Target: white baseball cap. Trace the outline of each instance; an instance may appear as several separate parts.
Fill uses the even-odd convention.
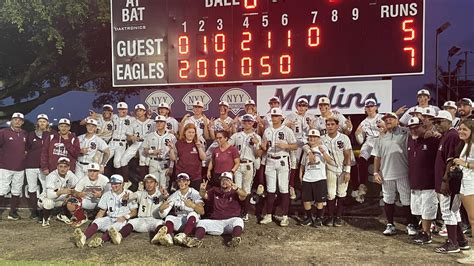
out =
[[[155,122],[166,122],[167,120],[167,118],[165,116],[159,115],[155,117]]]
[[[308,136],[313,136],[320,137],[321,135],[320,136],[320,131],[316,129],[310,129],[307,135]]]
[[[385,114],[382,118],[384,120],[390,117],[398,119],[398,117],[396,113],[392,112],[389,112]]]
[[[98,121],[94,119],[87,119],[86,122],[86,124],[92,124],[93,125],[98,126]]]
[[[37,116],[37,120],[41,119],[45,119],[45,120],[49,121],[49,119],[47,115],[45,114],[40,114]]]
[[[113,174],[110,178],[110,183],[115,184],[120,184],[124,182],[124,180],[122,176],[118,174]]]
[[[66,118],[61,118],[58,123],[58,125],[63,124],[71,125],[70,120]]]
[[[24,121],[24,115],[22,113],[17,112],[13,113],[12,118],[12,119],[17,118],[23,119]]]
[[[96,163],[90,163],[87,168],[88,171],[98,171],[100,170],[100,166]]]
[[[230,172],[223,172],[220,176],[220,178],[227,178],[231,180],[232,182],[233,180],[233,174]]]
[[[302,103],[309,104],[308,100],[305,98],[299,98],[297,102],[298,103]]]
[[[456,109],[458,108],[455,102],[453,101],[447,101],[443,104],[443,108],[452,108]]]
[[[157,182],[159,182],[157,177],[155,175],[151,174],[146,174],[148,175],[145,175],[144,179],[150,178],[156,181]]]
[[[283,114],[281,109],[279,108],[272,108],[270,112],[271,115],[274,116],[282,116]]]
[[[473,106],[473,101],[471,99],[467,98],[461,98],[463,99],[459,100],[457,104],[459,105],[462,104],[469,105]]]
[[[164,103],[160,103],[158,106],[158,108],[165,108],[170,109],[170,105],[169,107],[168,103],[162,102]]]
[[[190,176],[188,174],[184,173],[181,173],[177,175],[176,179],[178,180],[182,179],[186,180],[190,180]]]
[[[321,97],[320,99],[319,97],[318,104],[318,105],[322,104],[326,104],[330,105],[330,101],[328,97]]]
[[[364,103],[364,107],[377,106],[377,103],[375,99],[371,98],[367,99],[366,99]]]
[[[280,103],[280,99],[278,97],[274,96],[275,97],[271,97],[269,100],[269,104],[271,102],[276,102]]]
[[[134,107],[135,110],[139,109],[146,110],[146,107],[142,104],[139,104],[135,105],[135,109]]]
[[[255,101],[251,99],[249,101],[248,99],[245,103],[245,105],[255,105]]]
[[[119,102],[117,105],[117,109],[128,109],[128,104],[124,102]]]
[[[66,157],[60,157],[57,162],[57,164],[65,164],[70,165],[70,159]]]
[[[437,113],[439,114],[432,118],[433,119],[444,119],[448,120],[452,122],[453,119],[451,113],[449,113],[449,112],[445,110],[442,110]]]
[[[204,103],[201,101],[195,101],[193,104],[193,106],[202,107],[204,107]]]
[[[412,111],[409,112],[409,115],[413,115],[412,116],[416,114],[417,113],[423,114],[421,113],[423,113],[423,109],[424,108],[420,107],[417,106],[413,108]]]
[[[423,108],[422,111],[422,115],[425,116],[435,117],[435,111],[434,109],[430,107],[425,107],[427,108]]]
[[[430,92],[426,89],[422,89],[417,92],[417,96],[424,95],[430,96]]]
[[[224,106],[229,107],[229,106],[228,102],[224,101],[220,101],[219,104],[219,106]]]
[[[421,122],[419,118],[417,117],[412,117],[408,122],[408,127],[421,125]]]
[[[103,104],[103,110],[105,110],[110,109],[108,110],[113,111],[113,106],[109,104],[105,104],[104,106]]]
[[[242,116],[242,121],[248,121],[255,122],[256,120],[254,116],[249,114],[246,114]]]

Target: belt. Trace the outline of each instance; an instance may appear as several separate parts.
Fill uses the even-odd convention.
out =
[[[89,165],[89,163],[87,162],[81,162],[79,161],[80,164],[85,165]]]
[[[275,160],[287,158],[289,156],[270,156],[271,159],[277,159]]]
[[[126,140],[124,139],[112,139],[113,141],[126,142]]]
[[[253,163],[253,161],[249,160],[241,160],[240,163]]]
[[[150,158],[157,161],[167,161],[170,159],[160,158],[154,157],[156,158]]]

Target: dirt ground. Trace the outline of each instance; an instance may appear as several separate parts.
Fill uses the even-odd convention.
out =
[[[0,222],[0,264],[35,263],[43,263],[115,264],[158,263],[175,264],[179,263],[218,264],[282,264],[286,263],[307,264],[391,264],[454,264],[456,259],[462,257],[462,254],[444,255],[433,253],[434,248],[443,242],[444,238],[436,236],[432,245],[419,246],[409,243],[409,238],[404,232],[404,226],[398,224],[399,233],[393,237],[382,236],[384,225],[379,218],[345,218],[346,225],[340,228],[328,227],[316,228],[299,226],[292,220],[289,227],[281,228],[275,223],[267,225],[257,225],[254,215],[246,225],[241,246],[234,249],[226,247],[222,237],[205,236],[203,247],[195,249],[180,247],[163,247],[149,244],[147,234],[134,233],[118,246],[108,243],[101,248],[93,249],[89,248],[77,249],[69,239],[74,229],[54,220],[50,228],[43,228],[32,220],[8,221],[5,214]],[[20,215],[28,218],[28,211],[21,211]]]

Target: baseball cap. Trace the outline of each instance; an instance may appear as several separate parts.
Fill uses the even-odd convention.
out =
[[[408,127],[414,126],[418,126],[421,125],[421,122],[419,118],[417,117],[412,117],[408,122]]]
[[[45,119],[45,120],[49,121],[49,119],[47,115],[45,114],[40,114],[37,116],[37,120],[41,119]]]
[[[320,136],[320,131],[316,129],[310,129],[307,135],[308,136],[313,136],[320,137],[321,135]]]
[[[272,97],[269,99],[269,103],[273,102],[277,102],[280,103],[280,99],[278,97],[274,96],[275,97]]]
[[[224,106],[229,107],[229,104],[225,101],[220,101],[219,104],[219,106]]]
[[[110,183],[115,184],[119,184],[123,183],[124,180],[122,176],[118,174],[113,174],[110,178]]]
[[[270,112],[271,115],[274,116],[282,116],[282,110],[279,108],[272,108]]]
[[[375,99],[369,98],[370,99],[366,99],[364,103],[364,107],[377,106],[377,103]]]
[[[128,109],[128,104],[124,102],[119,102],[117,105],[117,109]]]
[[[146,110],[146,107],[142,104],[139,104],[135,105],[135,109],[134,107],[135,110],[139,109]]]
[[[88,171],[98,171],[100,170],[100,166],[96,163],[90,163],[87,168]]]
[[[396,113],[392,112],[389,112],[385,114],[382,118],[384,120],[390,117],[398,119],[398,117]]]
[[[86,122],[86,124],[92,124],[93,125],[98,126],[98,121],[94,119],[87,119]]]
[[[188,174],[184,173],[181,173],[177,175],[176,179],[179,180],[190,180],[190,178]]]
[[[69,119],[63,118],[59,120],[58,125],[65,124],[70,125],[71,124]]]
[[[253,116],[249,114],[246,114],[242,116],[242,121],[249,121],[254,122],[256,121],[254,117],[255,116]]]
[[[168,103],[162,102],[164,103],[160,103],[158,106],[158,108],[165,108],[170,109],[170,105],[169,107]]]
[[[423,112],[423,108],[421,107],[415,107],[412,109],[413,110],[409,112],[409,115],[413,115],[412,116],[417,113],[418,113],[422,114]]]
[[[194,103],[193,101],[193,106],[202,107],[204,107],[204,103],[201,101],[195,101]]]
[[[166,120],[167,120],[165,116],[159,115],[155,117],[155,122],[166,122]]]
[[[249,101],[248,99],[245,103],[245,105],[255,105],[255,101],[251,99]]]
[[[459,100],[457,104],[459,105],[462,104],[467,105],[471,105],[472,107],[473,103],[472,100],[468,98],[463,98]]]
[[[452,122],[453,119],[451,113],[449,113],[449,112],[445,110],[440,110],[442,111],[439,111],[437,116],[436,116],[431,119],[444,119],[448,120]]]
[[[319,97],[318,104],[318,105],[323,104],[328,104],[329,106],[330,102],[330,101],[328,97],[321,97],[320,99]]]
[[[417,96],[424,95],[430,96],[430,92],[426,89],[422,89],[417,92]]]
[[[220,176],[220,178],[227,178],[231,180],[232,182],[233,180],[233,174],[230,172],[223,172]]]
[[[452,108],[457,109],[457,106],[455,102],[453,101],[447,101],[443,104],[443,108]]]
[[[12,118],[12,119],[17,118],[23,119],[24,121],[24,115],[22,113],[17,112],[13,113]]]
[[[70,159],[66,157],[60,157],[57,162],[57,164],[65,164],[70,165]]]
[[[422,115],[425,116],[435,117],[435,113],[434,109],[430,107],[425,107],[427,108],[423,108],[422,111]]]
[[[150,178],[156,181],[157,182],[158,182],[158,178],[154,175],[152,174],[149,174],[145,175],[144,179]]]
[[[109,104],[105,104],[104,106],[103,104],[103,110],[108,110],[113,111],[113,106]]]
[[[309,103],[307,99],[305,98],[299,98],[297,102],[298,104],[303,103],[308,105]]]

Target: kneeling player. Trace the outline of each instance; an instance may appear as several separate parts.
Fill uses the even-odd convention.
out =
[[[97,213],[96,218],[89,226],[84,233],[78,228],[74,231],[73,239],[77,247],[83,247],[87,239],[91,238],[98,230],[104,232],[101,238],[98,237],[92,240],[88,244],[89,247],[97,247],[102,246],[103,242],[111,240],[109,232],[112,227],[119,231],[127,222],[130,218],[136,216],[137,212],[137,204],[127,199],[132,192],[128,190],[124,190],[123,185],[124,180],[122,176],[116,174],[111,176],[110,181],[112,190],[103,194],[98,204],[100,211]]]
[[[159,208],[162,203],[168,196],[167,192],[163,189],[160,193],[158,189],[159,182],[157,177],[151,174],[149,174],[144,177],[144,181],[145,191],[138,191],[132,194],[129,199],[130,200],[136,199],[138,203],[138,217],[129,221],[119,232],[114,228],[110,228],[109,232],[111,239],[114,244],[121,244],[122,239],[130,235],[132,231],[141,233],[154,232],[156,233],[163,223],[163,220],[156,217],[159,217]]]
[[[232,234],[232,240],[227,243],[228,246],[235,247],[239,245],[241,241],[241,234],[244,227],[243,219],[240,217],[241,209],[239,201],[243,201],[246,199],[247,193],[242,189],[233,183],[233,175],[229,172],[224,172],[220,177],[220,187],[214,187],[206,192],[207,182],[202,183],[200,189],[200,196],[209,201],[213,209],[210,219],[205,219],[198,222],[195,234],[196,238],[191,238],[187,237],[184,244],[189,247],[198,247],[202,245],[202,240],[206,232],[211,235]]]
[[[201,215],[204,215],[204,204],[198,191],[190,187],[189,188],[190,178],[188,174],[181,173],[176,177],[179,190],[173,193],[159,208],[159,214],[162,218],[166,217],[165,224],[154,237],[152,241],[153,244],[159,243],[162,245],[169,246],[173,245],[173,238],[175,243],[182,245],[185,239],[194,229]],[[173,237],[174,231],[182,232]],[[172,209],[174,214],[175,215],[168,215]]]

